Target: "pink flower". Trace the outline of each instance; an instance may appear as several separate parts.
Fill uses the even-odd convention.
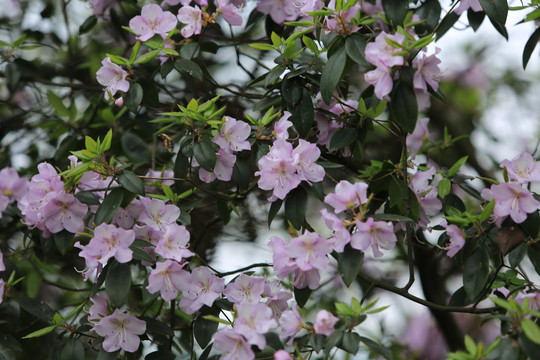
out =
[[[72,233],[82,232],[84,229],[84,218],[88,211],[88,207],[86,204],[82,204],[78,199],[62,190],[51,194],[48,200],[40,209],[44,224],[51,233],[57,233],[65,229]]]
[[[346,180],[342,180],[336,185],[335,192],[325,196],[324,202],[333,207],[336,214],[340,213],[348,209],[353,209],[363,204],[367,203],[367,191],[368,185],[364,183],[358,182],[352,184]]]
[[[160,291],[161,296],[165,301],[170,301],[175,299],[181,286],[182,276],[180,275],[183,271],[181,265],[174,261],[168,260],[161,262],[156,263],[156,268],[152,270],[148,278],[148,286],[145,288],[152,294]]]
[[[232,282],[228,284],[223,293],[231,302],[238,303],[245,303],[243,302],[253,303],[260,302],[263,293],[265,288],[265,278],[256,278],[243,274],[242,274]]]
[[[179,9],[177,17],[179,22],[180,22],[186,25],[181,29],[181,33],[184,38],[188,38],[195,34],[196,35],[200,34],[202,29],[202,12],[198,6],[193,7],[186,5]]]
[[[349,231],[345,227],[342,220],[337,217],[336,215],[329,213],[327,209],[324,208],[320,210],[321,216],[328,228],[333,231],[333,235],[329,240],[331,241],[336,252],[340,253],[344,251],[344,247],[350,242],[351,236]]]
[[[3,279],[0,279],[0,305],[3,301],[3,300],[5,289],[5,283]]]
[[[365,56],[366,60],[377,67],[390,68],[394,66],[403,66],[405,63],[405,58],[401,55],[394,55],[402,50],[393,46],[388,43],[386,39],[391,40],[399,44],[403,44],[405,37],[404,35],[398,33],[394,34],[388,34],[385,32],[381,32],[375,39],[375,41],[367,44],[365,50]]]
[[[221,353],[223,353],[222,360],[251,360],[255,358],[255,354],[248,343],[243,336],[229,329],[221,329],[213,335],[214,343],[214,348]]]
[[[0,183],[0,197],[4,196],[8,198],[10,203],[11,202],[21,199],[28,190],[28,181],[24,178],[20,178],[17,173],[15,169],[8,167],[0,170],[0,179],[2,180]]]
[[[318,182],[322,181],[325,175],[325,172],[323,167],[315,163],[319,158],[321,153],[316,145],[299,138],[299,143],[293,151],[293,157],[298,154],[298,161],[296,165],[297,173],[301,181],[304,180],[311,185],[311,182]]]
[[[440,225],[444,227],[448,236],[450,237],[450,242],[442,249],[447,250],[447,255],[451,258],[455,256],[455,254],[461,250],[465,244],[465,240],[462,232],[457,226],[452,224],[448,225],[447,221],[443,220]]]
[[[302,330],[303,326],[303,322],[302,318],[299,313],[297,308],[296,303],[293,303],[291,309],[283,312],[279,320],[279,324],[281,328],[281,333],[280,338],[282,339],[289,338],[288,345],[291,345],[293,341],[295,336]]]
[[[418,120],[416,124],[415,128],[413,132],[407,136],[406,141],[407,148],[411,153],[411,157],[414,158],[418,153],[422,147],[425,138],[428,138],[429,132],[427,127],[428,121],[429,123],[429,118],[425,117]]]
[[[106,8],[110,6],[114,3],[115,0],[87,0],[94,9],[94,15],[99,16],[104,14]]]
[[[297,13],[301,16],[308,16],[307,13],[312,12],[316,10],[322,9],[324,6],[324,1],[320,0],[293,0],[294,7],[296,8]]]
[[[368,72],[364,74],[364,78],[367,83],[374,86],[374,92],[377,97],[382,100],[392,91],[393,86],[393,82],[389,68],[383,67],[377,67],[377,68]]]
[[[242,18],[237,12],[239,8],[243,7],[245,0],[217,0],[217,6],[223,15],[224,19],[231,25],[236,26],[241,26],[243,22]]]
[[[105,99],[109,100],[110,97],[114,97],[117,91],[121,91],[126,92],[129,90],[130,84],[126,78],[128,74],[122,67],[116,64],[112,63],[111,59],[108,57],[102,61],[102,67],[97,71],[96,76],[98,83],[106,87],[105,92]]]
[[[221,147],[216,154],[216,162],[214,168],[212,172],[210,172],[201,167],[199,170],[199,177],[202,181],[206,183],[210,183],[216,179],[224,181],[231,181],[233,172],[236,161],[236,155],[232,154],[229,150],[225,150]]]
[[[469,10],[469,9],[474,12],[478,12],[483,11],[483,9],[480,4],[478,0],[461,0],[458,7],[453,11],[458,15],[461,15],[464,11]]]
[[[527,189],[523,188],[520,183],[505,183],[497,185],[491,185],[491,193],[495,201],[495,205],[493,213],[497,216],[501,217],[509,215],[517,223],[521,223],[525,221],[527,217],[527,213],[531,213],[537,210],[540,204]]]
[[[352,19],[357,15],[361,8],[359,4],[355,4],[348,9],[336,11],[335,15],[324,17],[326,18],[325,25],[325,32],[328,33],[332,31],[343,34],[344,33],[355,32],[361,29],[353,24]],[[336,6],[336,0],[331,0],[328,4],[328,8],[335,10]]]
[[[540,163],[536,163],[530,153],[524,152],[517,156],[511,161],[505,159],[500,165],[501,168],[506,168],[509,177],[519,183],[536,182],[540,182]]]
[[[251,145],[246,139],[250,136],[251,128],[247,123],[240,121],[228,116],[225,116],[225,121],[221,128],[212,141],[222,149],[230,151],[234,151],[251,150]]]
[[[297,265],[300,270],[305,271],[316,269],[323,270],[327,267],[329,260],[327,256],[333,249],[332,244],[327,239],[323,238],[316,233],[305,231],[302,235],[294,238],[290,241],[286,248],[289,257],[294,258]]]
[[[297,269],[297,265],[295,261],[290,257],[287,250],[287,246],[284,240],[277,236],[272,236],[269,241],[268,246],[274,251],[273,260],[273,266],[277,276],[282,279]]]
[[[182,295],[179,305],[180,309],[187,313],[193,313],[200,309],[204,305],[209,306],[210,307],[218,297],[220,297],[224,289],[224,279],[219,278],[212,273],[207,267],[201,266],[192,270],[192,272],[183,271],[181,275],[183,279],[179,284],[179,290],[182,291]]]
[[[268,331],[277,327],[277,322],[272,318],[273,314],[271,309],[266,304],[260,303],[241,303],[236,305],[237,317],[234,324],[233,329],[236,333],[243,335],[250,345],[255,345],[262,350],[266,344],[266,340],[264,336]]]
[[[167,225],[164,236],[159,241],[155,249],[155,253],[160,255],[165,259],[170,259],[181,263],[183,259],[195,255],[188,249],[188,245],[190,238],[190,234],[184,226],[174,223]]]
[[[113,352],[122,349],[128,352],[134,352],[138,349],[140,342],[140,338],[136,335],[141,335],[145,333],[146,329],[146,322],[137,318],[134,316],[123,313],[118,309],[116,309],[113,314],[102,318],[94,328],[97,334],[105,338],[102,345],[106,352]]]
[[[98,323],[103,317],[107,316],[109,310],[108,309],[110,302],[107,292],[99,292],[90,298],[92,305],[89,310],[88,320],[93,323]]]
[[[262,0],[257,3],[257,10],[264,14],[270,15],[273,21],[278,24],[282,24],[286,21],[291,21],[297,19],[297,10],[295,6],[293,1],[289,0]]]
[[[440,48],[436,48],[435,54],[428,56],[423,53],[422,58],[416,57],[413,61],[413,66],[418,70],[414,73],[413,80],[414,89],[419,92],[423,93],[427,93],[427,84],[435,91],[437,91],[439,87],[439,83],[441,76],[441,71],[439,67],[441,61],[436,55],[440,52]]]
[[[6,269],[3,259],[3,254],[0,250],[0,271],[5,271]]]
[[[293,359],[290,354],[290,353],[284,350],[279,350],[275,352],[273,356],[274,358],[274,360],[293,360]]]
[[[158,230],[163,230],[168,225],[176,222],[176,220],[180,215],[180,209],[174,205],[168,205],[162,200],[156,199],[142,198],[141,201],[144,207],[144,209],[138,217],[138,221],[144,224],[152,227]]]
[[[176,27],[177,23],[176,17],[170,11],[163,11],[159,5],[155,4],[148,4],[143,7],[141,11],[141,15],[133,17],[130,21],[129,26],[133,32],[137,35],[137,39],[141,41],[147,41],[155,35],[159,35],[164,39],[168,36],[168,32],[172,31]]]
[[[380,247],[387,250],[392,249],[397,241],[394,231],[393,224],[390,222],[374,221],[373,218],[368,218],[364,223],[356,219],[356,225],[357,231],[351,235],[351,247],[365,252],[370,247],[371,247],[373,254],[376,258],[383,256],[383,253],[379,250]]]
[[[101,265],[105,266],[110,258],[114,258],[120,263],[126,263],[132,260],[133,251],[128,247],[135,241],[135,234],[133,230],[127,230],[108,224],[102,224],[94,229],[94,236],[86,246],[80,246],[80,243],[76,242],[82,250],[79,255],[87,260],[87,266],[92,267],[96,266],[94,259],[96,259]]]
[[[333,333],[335,324],[340,320],[331,314],[331,313],[325,310],[322,310],[317,313],[316,318],[316,322],[315,320],[314,327],[315,333],[319,334],[323,334],[329,337]]]
[[[277,139],[281,139],[286,140],[289,138],[288,129],[293,126],[292,122],[288,121],[291,115],[291,113],[287,111],[284,111],[283,115],[274,125],[274,130]]]

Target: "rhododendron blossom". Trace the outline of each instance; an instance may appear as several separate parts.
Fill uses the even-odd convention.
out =
[[[177,17],[179,22],[180,22],[186,25],[181,29],[181,33],[184,38],[188,38],[195,34],[196,35],[200,34],[202,29],[202,12],[198,6],[193,7],[186,5],[179,9]]]
[[[105,87],[105,99],[108,100],[116,95],[117,91],[127,92],[130,87],[130,83],[126,78],[128,74],[122,67],[116,64],[112,63],[111,59],[108,57],[102,61],[102,67],[97,71],[96,76],[98,83]]]
[[[140,344],[140,340],[138,336],[144,334],[146,330],[146,322],[137,318],[134,316],[123,313],[117,308],[112,314],[103,318],[95,325],[94,329],[97,334],[105,338],[103,342],[103,348],[108,352],[113,352],[122,349],[128,352],[135,352],[138,348]]]
[[[264,336],[268,331],[277,327],[277,323],[273,316],[272,310],[265,304],[261,303],[240,303],[235,306],[237,314],[233,328],[236,333],[243,335],[248,343],[257,347],[262,350],[266,344],[266,340]]]
[[[286,21],[291,21],[297,19],[297,9],[293,1],[289,0],[262,0],[257,3],[257,10],[263,14],[267,14],[271,17],[274,22],[278,24],[282,24]]]
[[[180,309],[187,313],[193,313],[199,310],[204,305],[211,306],[218,297],[223,293],[224,287],[224,279],[219,278],[212,273],[206,266],[201,266],[192,270],[192,272],[182,271],[180,275],[183,279],[179,283],[179,290],[182,291],[182,295],[179,305]]]
[[[329,312],[325,310],[322,310],[317,313],[316,317],[316,321],[314,323],[314,327],[315,333],[319,334],[323,334],[329,336],[334,332],[334,328],[335,324],[340,320],[334,316]]]
[[[523,188],[519,183],[503,183],[498,185],[492,185],[490,190],[492,195],[495,200],[495,206],[493,212],[498,217],[510,216],[516,223],[521,223],[525,221],[528,213],[531,213],[538,210],[540,204],[527,189]]]
[[[181,275],[182,269],[183,266],[174,261],[168,260],[161,262],[156,263],[156,268],[152,270],[148,278],[148,286],[145,288],[151,293],[160,292],[162,298],[167,301],[173,300],[178,296],[178,292],[181,286],[181,282],[183,279]]]
[[[213,335],[215,349],[223,353],[221,359],[226,360],[251,360],[255,358],[255,355],[250,345],[243,336],[229,329],[221,329]]]
[[[506,159],[502,162],[501,161],[500,167],[506,169],[509,178],[519,183],[536,182],[540,182],[540,163],[535,161],[532,156],[528,152],[523,152],[510,161]]]
[[[327,195],[324,200],[325,203],[333,207],[336,214],[340,213],[348,209],[354,209],[363,204],[367,203],[367,184],[359,182],[352,184],[346,180],[342,180],[335,186],[335,192]]]
[[[380,248],[388,250],[393,249],[397,241],[392,222],[376,221],[372,218],[368,218],[364,223],[356,219],[356,232],[352,234],[351,241],[351,247],[365,252],[370,247],[375,258],[384,256],[380,250]]]
[[[148,4],[143,7],[141,11],[141,15],[137,16],[130,20],[129,26],[137,36],[137,39],[141,41],[147,41],[155,35],[159,35],[164,39],[169,35],[167,34],[177,26],[177,18],[169,11],[163,11],[159,5],[155,4]]]
[[[225,116],[225,121],[217,134],[212,140],[215,144],[219,145],[221,149],[232,151],[250,150],[251,148],[249,141],[245,140],[249,137],[251,130],[250,125],[242,121],[239,121],[229,116]]]

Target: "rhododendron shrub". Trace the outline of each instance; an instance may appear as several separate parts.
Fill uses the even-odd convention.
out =
[[[430,311],[451,359],[536,358],[540,350],[538,273],[540,269],[538,181],[540,173],[536,152],[518,150],[487,170],[476,161],[474,148],[457,127],[441,119],[456,113],[459,119],[473,116],[458,102],[473,97],[442,60],[445,48],[433,42],[454,31],[450,28],[465,13],[470,27],[477,30],[485,16],[504,37],[508,5],[504,0],[480,1],[241,0],[91,1],[79,10],[73,2],[47,3],[39,14],[44,25],[28,31],[28,3],[13,0],[0,13],[0,136],[0,358],[86,359],[250,359],[261,358],[289,359],[365,357],[395,359],[432,352],[417,347],[431,334],[417,330],[403,336],[383,319],[405,320],[413,315],[399,312],[414,303]],[[249,264],[241,266],[227,253],[227,272],[215,261],[225,241],[232,239]],[[482,336],[461,320],[463,314],[498,331],[494,337]],[[522,55],[525,67],[540,36],[534,29]],[[268,262],[253,262],[259,255],[243,250],[255,242]],[[386,309],[389,296],[407,302],[404,307]],[[525,23],[539,16],[532,4]],[[64,27],[48,27],[49,22],[65,21]]]

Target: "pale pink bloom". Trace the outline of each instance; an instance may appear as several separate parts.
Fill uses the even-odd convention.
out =
[[[3,259],[3,254],[0,250],[0,271],[5,271],[6,269]]]
[[[353,184],[346,180],[342,180],[335,186],[335,193],[327,194],[324,200],[325,203],[333,207],[336,214],[340,213],[348,209],[354,209],[361,205],[367,203],[367,192],[368,184],[357,182]]]
[[[274,142],[270,152],[261,158],[258,162],[259,171],[255,172],[255,176],[260,176],[258,183],[259,188],[263,190],[273,190],[272,197],[268,200],[273,201],[278,198],[283,200],[289,192],[300,184],[301,180],[297,172],[297,165],[300,160],[299,155],[294,152],[291,144],[281,139],[274,140]]]
[[[99,16],[103,15],[106,8],[112,5],[113,4],[115,0],[88,0],[89,4],[94,8],[94,15]]]
[[[18,200],[22,198],[28,190],[28,180],[19,177],[17,172],[14,168],[7,167],[0,170],[0,197],[4,196],[8,198],[10,203],[11,202]]]
[[[108,315],[109,310],[110,300],[106,292],[99,292],[90,298],[92,305],[89,309],[89,313],[88,318],[89,321],[95,324],[99,322],[102,318]]]
[[[265,286],[265,279],[252,277],[244,274],[242,274],[233,281],[228,284],[223,293],[231,302],[238,303],[242,303],[246,302],[251,303],[256,303],[261,301]]]
[[[170,180],[170,178],[174,178],[174,172],[171,170],[164,170],[160,171],[149,169],[145,176],[156,178],[162,178],[160,179],[144,179],[145,183],[152,183],[145,186],[145,191],[148,193],[155,193],[156,191],[161,189],[163,185],[171,186],[174,184],[174,180]]]
[[[241,26],[243,22],[241,15],[237,14],[238,10],[242,8],[245,3],[245,0],[240,1],[236,0],[237,1],[231,0],[217,0],[217,7],[221,12],[224,18],[230,25],[235,26]]]
[[[183,271],[180,276],[184,279],[179,284],[179,290],[182,291],[182,295],[179,305],[180,309],[187,313],[194,313],[205,305],[210,307],[218,297],[220,297],[224,289],[224,279],[216,277],[206,266],[201,266],[192,270],[192,272]]]
[[[365,50],[365,56],[366,60],[377,67],[390,68],[394,66],[401,66],[405,64],[405,58],[401,55],[395,55],[399,52],[403,49],[394,47],[387,42],[387,39],[402,45],[406,37],[403,35],[398,33],[394,34],[388,34],[385,32],[381,32],[375,39],[375,41],[367,44]]]
[[[297,13],[301,16],[308,16],[307,13],[312,12],[316,10],[322,9],[324,6],[324,1],[320,0],[293,0],[293,4],[296,9]]]
[[[262,350],[266,344],[266,340],[264,336],[268,331],[277,327],[278,325],[275,319],[273,319],[273,312],[266,304],[260,303],[240,303],[235,305],[237,316],[234,323],[233,330],[237,333],[243,335],[250,345],[255,345]]]
[[[425,117],[418,120],[416,124],[415,128],[413,132],[407,136],[406,141],[407,148],[411,153],[411,157],[414,158],[418,153],[423,145],[424,139],[428,138],[429,134],[428,130],[427,125],[429,121],[429,118]]]
[[[134,352],[138,349],[140,342],[140,338],[136,335],[141,335],[145,333],[146,329],[146,322],[137,318],[134,316],[123,313],[118,308],[112,314],[103,318],[93,327],[97,334],[105,338],[102,345],[106,352],[113,352],[122,349],[128,352]]]
[[[144,207],[144,208],[137,220],[143,224],[148,225],[158,230],[163,230],[168,225],[176,222],[176,220],[180,215],[180,209],[174,205],[168,205],[162,200],[156,199],[142,198],[141,201]]]
[[[534,311],[538,311],[540,308],[540,292],[534,292],[526,293],[520,292],[515,298],[516,303],[517,303],[522,306],[524,299],[528,299],[529,310],[530,309]]]
[[[62,190],[54,193],[50,193],[48,201],[42,205],[40,209],[44,224],[51,233],[57,233],[65,229],[72,233],[82,232],[84,229],[84,218],[88,211],[88,206],[82,203],[71,194],[69,194]]]
[[[270,15],[273,21],[278,24],[282,24],[286,21],[291,21],[297,19],[297,10],[295,6],[293,1],[289,0],[262,0],[257,3],[257,10],[264,14]]]
[[[298,156],[298,161],[296,165],[297,172],[299,179],[305,181],[311,185],[311,182],[318,182],[322,181],[325,175],[325,172],[323,167],[315,163],[319,158],[321,153],[316,145],[299,138],[299,142],[297,146],[293,151],[293,157]]]
[[[286,248],[289,257],[294,258],[297,265],[300,270],[305,271],[316,269],[323,270],[327,267],[329,260],[327,256],[333,249],[332,244],[326,239],[313,232],[306,231],[301,235],[290,240]]]
[[[331,313],[325,310],[322,310],[317,313],[316,318],[316,322],[315,320],[314,327],[315,333],[319,334],[323,334],[329,337],[333,333],[335,324],[340,320],[331,314]]]
[[[343,220],[339,219],[336,215],[329,213],[327,209],[325,208],[320,210],[321,216],[328,228],[332,230],[333,234],[330,240],[336,252],[340,253],[344,251],[344,247],[350,242],[351,236],[349,230],[346,229],[343,223]]]
[[[511,161],[505,159],[500,165],[501,168],[506,168],[509,178],[519,183],[536,182],[540,182],[540,164],[533,159],[532,155],[526,152],[523,152],[517,156]]]
[[[303,271],[299,269],[295,269],[293,277],[294,281],[293,282],[294,287],[300,289],[308,287],[309,289],[313,290],[317,289],[320,283],[320,274],[318,270],[314,269],[306,271]]]
[[[497,216],[501,217],[509,215],[517,223],[521,223],[525,221],[527,217],[527,213],[531,213],[538,210],[540,204],[527,189],[523,188],[520,183],[505,183],[497,185],[491,185],[491,193],[495,201],[495,205],[493,213]]]
[[[448,225],[446,219],[442,220],[440,225],[446,229],[446,232],[450,239],[449,243],[442,248],[447,251],[447,255],[451,258],[455,256],[455,254],[461,250],[465,244],[464,236],[460,229],[455,224]]]
[[[221,329],[213,335],[214,343],[214,349],[223,354],[221,360],[251,360],[255,358],[255,354],[248,343],[243,336],[229,329]]]
[[[132,260],[133,251],[128,247],[135,241],[135,234],[133,230],[127,230],[108,224],[103,223],[94,229],[94,236],[86,247],[80,247],[84,250],[79,255],[86,258],[84,254],[94,255],[103,266],[105,266],[110,258],[114,258],[120,263],[126,263]],[[86,264],[90,266],[94,264]],[[86,253],[82,253],[86,250]]]
[[[347,33],[351,31],[356,32],[361,28],[353,25],[352,18],[356,16],[361,8],[359,4],[355,4],[347,10],[340,10],[333,16],[325,17],[325,32],[328,33],[332,31],[339,33]],[[331,0],[326,7],[335,10],[336,2],[335,0]]]
[[[174,261],[167,260],[164,262],[160,262],[156,263],[156,268],[152,270],[148,278],[148,286],[145,288],[152,294],[160,291],[161,296],[164,300],[169,301],[173,300],[177,297],[183,278],[180,274],[183,272],[182,268],[183,266]]]
[[[266,303],[272,310],[275,318],[279,318],[284,310],[288,309],[288,302],[293,296],[290,291],[284,291],[282,285],[277,281],[265,282],[265,289],[263,294],[267,299]]]
[[[126,78],[128,74],[122,67],[118,65],[113,63],[109,57],[102,60],[102,67],[97,71],[96,76],[98,83],[105,87],[105,99],[109,100],[110,97],[114,97],[117,91],[127,92],[130,86],[130,82]]]
[[[469,9],[474,12],[479,12],[484,10],[480,4],[479,0],[460,0],[459,6],[453,11],[458,15],[461,15],[464,11],[469,10]]]
[[[433,167],[426,171],[418,171],[411,177],[410,186],[413,191],[416,195],[420,206],[420,219],[418,224],[422,229],[427,229],[429,224],[429,220],[428,216],[433,216],[439,213],[442,208],[442,204],[438,196],[437,184],[441,177],[442,176],[436,174],[436,169]]]
[[[272,236],[269,241],[268,246],[272,249],[274,253],[273,258],[273,267],[276,272],[276,275],[281,279],[285,278],[288,275],[293,272],[297,269],[297,264],[288,254],[286,245],[285,241],[281,238],[277,236]]]
[[[164,235],[162,239],[160,239],[155,249],[155,253],[160,255],[165,259],[170,259],[181,263],[183,259],[194,255],[195,254],[188,249],[188,244],[190,239],[190,235],[185,226],[173,223],[166,226]]]
[[[240,121],[228,116],[225,116],[225,121],[221,128],[212,141],[222,149],[230,151],[234,151],[251,150],[251,145],[246,139],[250,136],[251,128],[247,123]]]
[[[179,9],[177,17],[179,22],[180,22],[186,25],[181,29],[181,33],[184,38],[188,38],[195,34],[196,35],[200,34],[202,29],[202,13],[201,9],[197,6],[193,7],[186,5]]]
[[[137,39],[141,41],[147,41],[155,35],[159,35],[164,39],[169,35],[167,34],[177,26],[177,18],[169,11],[163,11],[159,5],[155,4],[148,4],[143,7],[141,11],[141,15],[133,17],[128,24],[132,31],[137,35]]]
[[[390,69],[386,67],[377,67],[377,68],[368,72],[364,74],[364,78],[367,83],[374,86],[374,92],[377,97],[382,100],[392,91],[393,85],[393,81],[391,76]]]
[[[293,359],[289,352],[288,352],[284,350],[279,350],[275,352],[273,356],[274,358],[274,360],[293,360]]]
[[[393,224],[390,222],[374,221],[373,218],[369,218],[364,222],[356,220],[356,225],[357,231],[351,235],[351,247],[365,252],[370,246],[375,258],[383,256],[383,254],[379,248],[382,248],[388,250],[393,249],[397,241],[394,231]]]
[[[3,279],[0,279],[0,305],[3,301],[3,298],[5,290],[5,283]]]
[[[283,115],[274,125],[274,130],[277,139],[281,139],[286,140],[289,138],[288,129],[294,125],[288,120],[292,114],[288,111],[284,111]]]
[[[199,177],[202,181],[206,183],[210,183],[216,179],[224,181],[231,181],[233,172],[236,161],[236,155],[232,154],[230,150],[226,150],[221,147],[216,154],[216,162],[214,168],[212,172],[210,172],[201,167],[199,170]]]
[[[417,56],[413,61],[413,67],[417,69],[413,77],[413,85],[415,90],[419,92],[425,93],[428,91],[427,86],[428,85],[435,91],[437,91],[439,87],[439,82],[441,78],[441,71],[439,67],[441,60],[436,56],[441,50],[436,47],[435,54],[428,56],[424,53],[421,58]]]
[[[317,143],[324,146],[328,149],[330,149],[330,143],[332,138],[339,129],[344,127],[344,122],[317,111],[315,114],[315,120],[317,124]],[[338,101],[334,100],[340,95],[336,92],[328,106],[322,99],[318,101],[318,107],[333,113],[342,117],[348,118],[350,113],[358,108],[358,102],[354,100],[343,100]],[[344,156],[350,156],[350,151],[349,147],[345,147],[342,152]]]
[[[285,338],[289,338],[288,345],[291,345],[296,335],[302,330],[303,326],[303,322],[302,318],[299,313],[297,308],[296,303],[293,303],[290,310],[287,310],[283,312],[279,320],[279,324],[281,328],[281,333],[280,337],[283,341]]]

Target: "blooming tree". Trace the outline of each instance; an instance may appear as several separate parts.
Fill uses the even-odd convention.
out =
[[[389,313],[385,306],[376,308],[377,298],[388,294],[429,308],[453,359],[536,358],[540,350],[539,320],[540,220],[536,183],[540,182],[540,168],[533,153],[511,154],[500,164],[501,174],[479,165],[469,141],[442,121],[437,110],[446,105],[453,113],[466,111],[453,102],[463,85],[449,77],[433,43],[450,31],[461,15],[474,31],[485,21],[507,38],[505,24],[509,7],[505,0],[452,1],[450,5],[434,0],[396,2],[391,0],[244,0],[88,1],[93,14],[77,25],[75,2],[50,3],[42,10],[39,30],[27,28],[27,1],[10,0],[8,10],[0,9],[1,113],[0,194],[0,358],[26,358],[39,354],[50,359],[172,359],[338,358],[361,353],[384,359],[438,358],[412,345],[389,327],[380,336],[366,330],[364,321]],[[228,224],[245,222],[246,242],[262,238],[270,260],[225,272],[213,267],[212,254]],[[468,314],[497,327],[497,334],[485,341],[460,323]],[[524,48],[522,65],[526,66],[540,36],[536,28]],[[283,230],[272,237],[248,230],[257,224]],[[538,5],[533,1],[527,8],[526,23],[540,17]],[[62,33],[45,25],[61,21],[66,26]],[[422,286],[423,298],[410,292],[414,284]]]

